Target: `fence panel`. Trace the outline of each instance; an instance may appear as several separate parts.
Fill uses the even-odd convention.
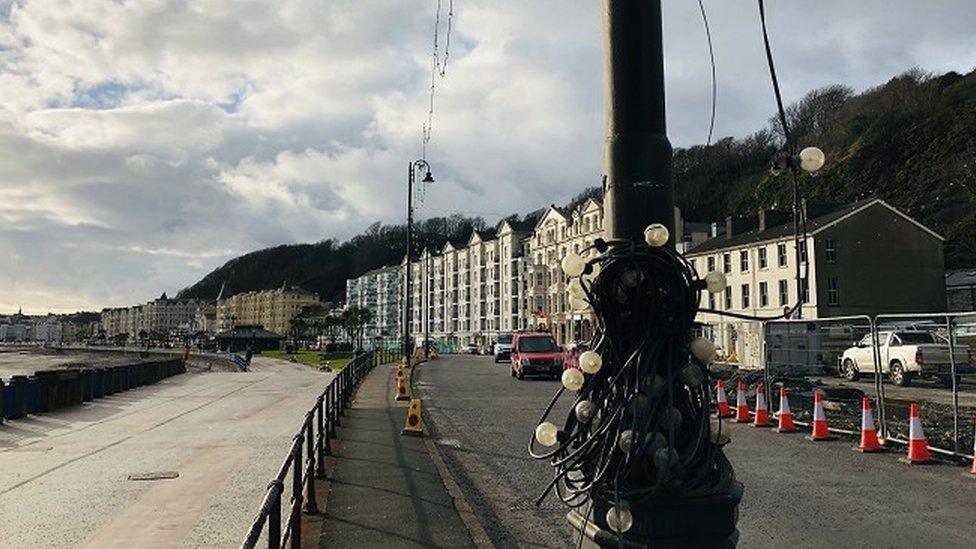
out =
[[[841,432],[856,432],[860,426],[862,397],[867,396],[877,403],[881,400],[881,390],[878,382],[876,358],[871,345],[873,321],[868,316],[852,316],[820,319],[769,321],[763,325],[763,381],[771,390],[767,391],[771,413],[778,410],[779,387],[787,387],[792,412],[797,421],[804,425],[812,420],[814,392],[820,392],[831,429]]]
[[[976,347],[976,314],[954,313],[956,314],[913,314],[881,315],[877,316],[880,362],[887,381],[885,426],[888,438],[900,442],[907,442],[909,435],[909,405],[916,402],[920,407],[921,420],[930,448],[962,457],[973,455],[973,419],[976,414],[976,368],[973,351]]]

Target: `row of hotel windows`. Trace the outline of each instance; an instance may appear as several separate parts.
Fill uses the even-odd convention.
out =
[[[831,306],[839,306],[839,294],[837,277],[827,277],[827,304]],[[778,280],[778,305],[784,307],[791,306],[789,288],[791,280]],[[750,284],[741,284],[739,295],[740,309],[749,309],[752,305]],[[758,282],[758,308],[771,306],[767,282]],[[724,310],[733,310],[733,286],[726,286],[724,293]],[[808,281],[804,279],[802,285],[802,299],[805,304],[809,301],[809,292]],[[716,309],[716,294],[708,294],[709,309]]]
[[[832,239],[825,239],[824,244],[825,261],[832,264],[836,262],[836,241]],[[778,267],[785,268],[788,262],[787,243],[778,243],[776,246]],[[749,271],[749,250],[740,250],[739,255],[739,272],[744,273]],[[758,248],[758,256],[759,270],[768,268],[767,249],[766,245]],[[730,251],[722,255],[723,263],[722,272],[729,275],[732,271],[732,255]],[[802,241],[799,244],[800,262],[804,264],[807,260],[807,249],[806,242]],[[716,271],[716,256],[707,257],[707,272]],[[692,267],[695,267],[695,260],[691,259]]]

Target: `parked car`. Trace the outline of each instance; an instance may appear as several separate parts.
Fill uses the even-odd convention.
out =
[[[951,367],[948,342],[934,333],[920,330],[905,330],[903,331],[884,331],[878,332],[880,359],[879,367],[882,374],[887,374],[896,385],[903,386],[909,385],[915,377],[938,379],[943,385],[948,387],[952,385]],[[867,334],[854,346],[846,349],[840,358],[840,372],[843,377],[852,381],[858,379],[861,373],[870,374],[874,371],[874,348],[872,334]],[[953,356],[957,374],[971,373],[975,370],[969,360],[969,348],[964,345],[955,345]]]
[[[463,354],[470,355],[476,355],[480,354],[480,350],[478,346],[474,344],[469,344],[463,348]]]
[[[526,375],[538,375],[556,378],[562,375],[563,367],[563,353],[556,343],[555,339],[548,333],[539,333],[528,332],[516,334],[513,338],[511,360],[511,376],[522,380]]]
[[[496,364],[498,362],[510,360],[512,351],[513,334],[500,334],[497,341],[494,346],[493,352]]]

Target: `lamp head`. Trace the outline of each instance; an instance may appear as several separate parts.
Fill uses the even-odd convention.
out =
[[[423,183],[434,183],[435,181],[430,171],[428,170],[422,180]]]

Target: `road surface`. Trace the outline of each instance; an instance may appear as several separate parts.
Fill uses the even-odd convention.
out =
[[[237,547],[256,513],[269,480],[274,476],[307,410],[332,377],[303,365],[256,357],[250,373],[190,373],[100,399],[69,410],[11,421],[0,428],[0,547],[90,547]],[[130,474],[176,472],[178,479],[149,481],[128,480]]]
[[[976,535],[976,480],[963,476],[963,467],[944,465],[913,467],[898,462],[895,455],[865,455],[851,451],[851,440],[815,443],[804,440],[801,434],[783,435],[739,425],[729,425],[733,441],[726,449],[745,488],[739,521],[740,547],[971,547]],[[448,466],[497,547],[568,547],[573,536],[564,519],[565,509],[549,498],[540,510],[532,505],[551,477],[549,465],[529,459],[525,446],[542,410],[558,387],[558,381],[514,380],[505,364],[494,364],[490,357],[446,357],[418,367],[414,383],[427,408],[428,428]],[[569,401],[561,403],[561,410],[568,410]]]

